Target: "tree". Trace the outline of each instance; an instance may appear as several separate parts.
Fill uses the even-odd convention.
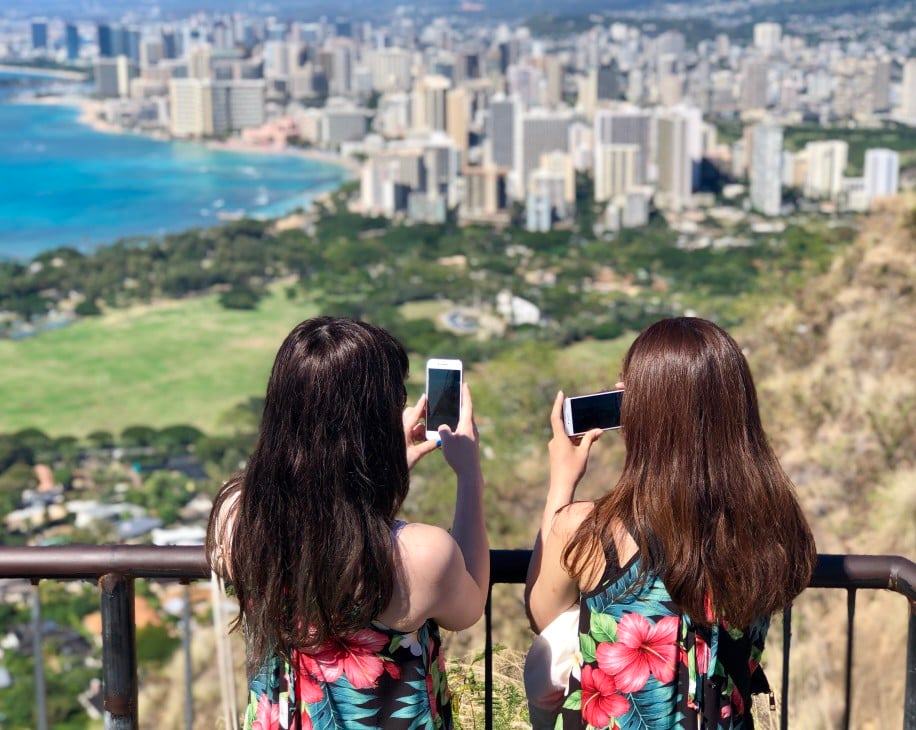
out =
[[[157,433],[154,439],[154,444],[169,453],[172,453],[185,450],[199,441],[204,436],[203,432],[193,426],[185,424],[180,424],[164,428]]]
[[[246,310],[251,310],[256,309],[262,295],[251,287],[243,285],[235,285],[228,291],[223,293],[219,298],[219,302],[225,309]]]
[[[74,310],[77,315],[82,316],[96,316],[101,315],[102,311],[93,299],[88,298],[76,305]]]
[[[128,447],[142,447],[151,446],[154,442],[156,435],[155,429],[145,426],[130,426],[123,430],[121,435],[121,439],[124,445]]]

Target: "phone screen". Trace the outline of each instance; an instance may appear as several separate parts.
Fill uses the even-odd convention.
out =
[[[619,428],[620,424],[620,414],[623,390],[586,396],[570,398],[570,412],[572,423],[573,433],[580,434],[596,428],[603,429]]]
[[[437,369],[429,368],[428,373],[428,408],[426,424],[427,431],[437,431],[441,425],[448,425],[453,431],[457,429],[460,411],[461,385],[461,371],[453,369]]]

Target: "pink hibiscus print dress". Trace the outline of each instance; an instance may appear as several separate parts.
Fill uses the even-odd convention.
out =
[[[310,730],[376,728],[403,730],[450,730],[453,722],[438,625],[428,620],[418,631],[409,633],[394,631],[376,623],[346,638],[330,642],[310,653],[294,651],[290,663],[277,656],[269,657],[249,683],[249,700],[244,720],[244,730]]]
[[[578,676],[572,676],[557,728],[565,730],[595,729],[644,730],[749,730],[754,727],[750,710],[752,693],[771,691],[759,664],[769,623],[765,618],[743,632],[720,624],[709,627],[692,626],[689,617],[678,612],[660,578],[640,575],[638,555],[621,568],[616,555],[608,555],[606,572],[596,589],[580,597],[580,646],[582,662]]]

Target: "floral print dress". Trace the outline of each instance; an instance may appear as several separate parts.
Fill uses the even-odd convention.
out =
[[[688,616],[679,612],[659,577],[641,576],[638,555],[620,568],[616,555],[610,555],[604,575],[595,590],[582,594],[580,606],[580,672],[574,671],[557,725],[558,730],[600,729],[639,730],[752,730],[751,693],[770,692],[766,677],[759,665],[770,620],[762,619],[743,632],[720,623],[710,626],[693,626]],[[775,703],[770,693],[771,711]]]
[[[344,640],[329,642],[316,651],[306,652],[293,651],[291,663],[277,656],[269,656],[249,683],[249,701],[244,720],[244,730],[312,730],[378,728],[402,730],[450,730],[452,723],[451,705],[438,626],[430,619],[414,633],[399,632],[375,623]]]

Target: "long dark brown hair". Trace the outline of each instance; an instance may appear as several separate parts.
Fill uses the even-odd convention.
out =
[[[741,628],[785,606],[807,586],[816,558],[814,541],[789,479],[778,463],[762,428],[754,383],[748,364],[737,343],[723,329],[704,319],[683,317],[660,320],[640,334],[625,356],[622,375],[625,386],[621,417],[626,454],[622,475],[614,488],[600,499],[568,544],[563,556],[565,567],[581,581],[600,554],[613,555],[614,522],[627,528],[638,546],[641,576],[658,575],[676,604],[696,622],[707,624],[714,618]]]
[[[208,526],[207,553],[212,557],[221,547],[228,556],[228,572],[241,607],[235,626],[243,625],[249,644],[249,664],[255,666],[271,651],[287,656],[293,648],[312,648],[365,627],[385,609],[392,597],[395,575],[392,526],[408,490],[408,469],[402,419],[409,362],[403,346],[383,329],[355,320],[324,317],[306,320],[294,328],[279,349],[269,380],[258,439],[246,466],[225,486],[216,499]],[[237,500],[233,521],[222,517],[229,500]]]

